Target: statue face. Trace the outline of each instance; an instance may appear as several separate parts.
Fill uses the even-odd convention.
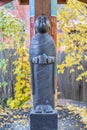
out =
[[[36,21],[35,22],[35,28],[36,32],[44,33],[48,32],[50,28],[50,24],[48,18],[47,17],[42,15],[42,16],[37,17]]]

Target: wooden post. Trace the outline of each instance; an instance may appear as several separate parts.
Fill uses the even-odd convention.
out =
[[[34,28],[34,24],[36,17],[37,17],[42,14],[46,15],[49,19],[51,24],[51,33],[50,31],[52,38],[53,36],[53,38],[56,44],[57,30],[56,32],[57,28],[57,20],[56,16],[57,4],[57,0],[30,0],[30,39],[32,39],[32,38],[35,33]]]
[[[77,0],[84,3],[87,3],[87,0]]]
[[[18,0],[18,1],[20,4],[21,5],[29,5],[29,0]]]
[[[66,4],[67,2],[67,0],[57,0],[57,4]]]
[[[13,0],[0,0],[0,6],[1,6],[8,3],[12,1]]]
[[[53,38],[56,44],[57,44],[57,2],[58,1],[54,0],[49,1],[51,2],[51,17],[50,15],[51,19],[51,35]]]

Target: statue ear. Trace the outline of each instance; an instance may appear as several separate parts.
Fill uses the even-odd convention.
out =
[[[49,23],[49,31],[51,29],[51,25]]]
[[[35,33],[37,33],[38,32],[37,28],[38,24],[37,20],[34,24]]]

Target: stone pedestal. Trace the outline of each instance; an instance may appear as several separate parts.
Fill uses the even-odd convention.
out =
[[[47,113],[41,112],[43,113],[36,113],[35,110],[31,110],[30,117],[30,130],[57,130],[57,125],[58,121],[57,116],[57,112],[58,111],[54,110],[51,112]]]

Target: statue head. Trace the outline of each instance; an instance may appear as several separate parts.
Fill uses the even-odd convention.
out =
[[[49,31],[50,27],[50,23],[48,19],[45,15],[40,15],[42,16],[38,16],[36,19],[35,24],[35,31],[41,33],[45,33]]]

